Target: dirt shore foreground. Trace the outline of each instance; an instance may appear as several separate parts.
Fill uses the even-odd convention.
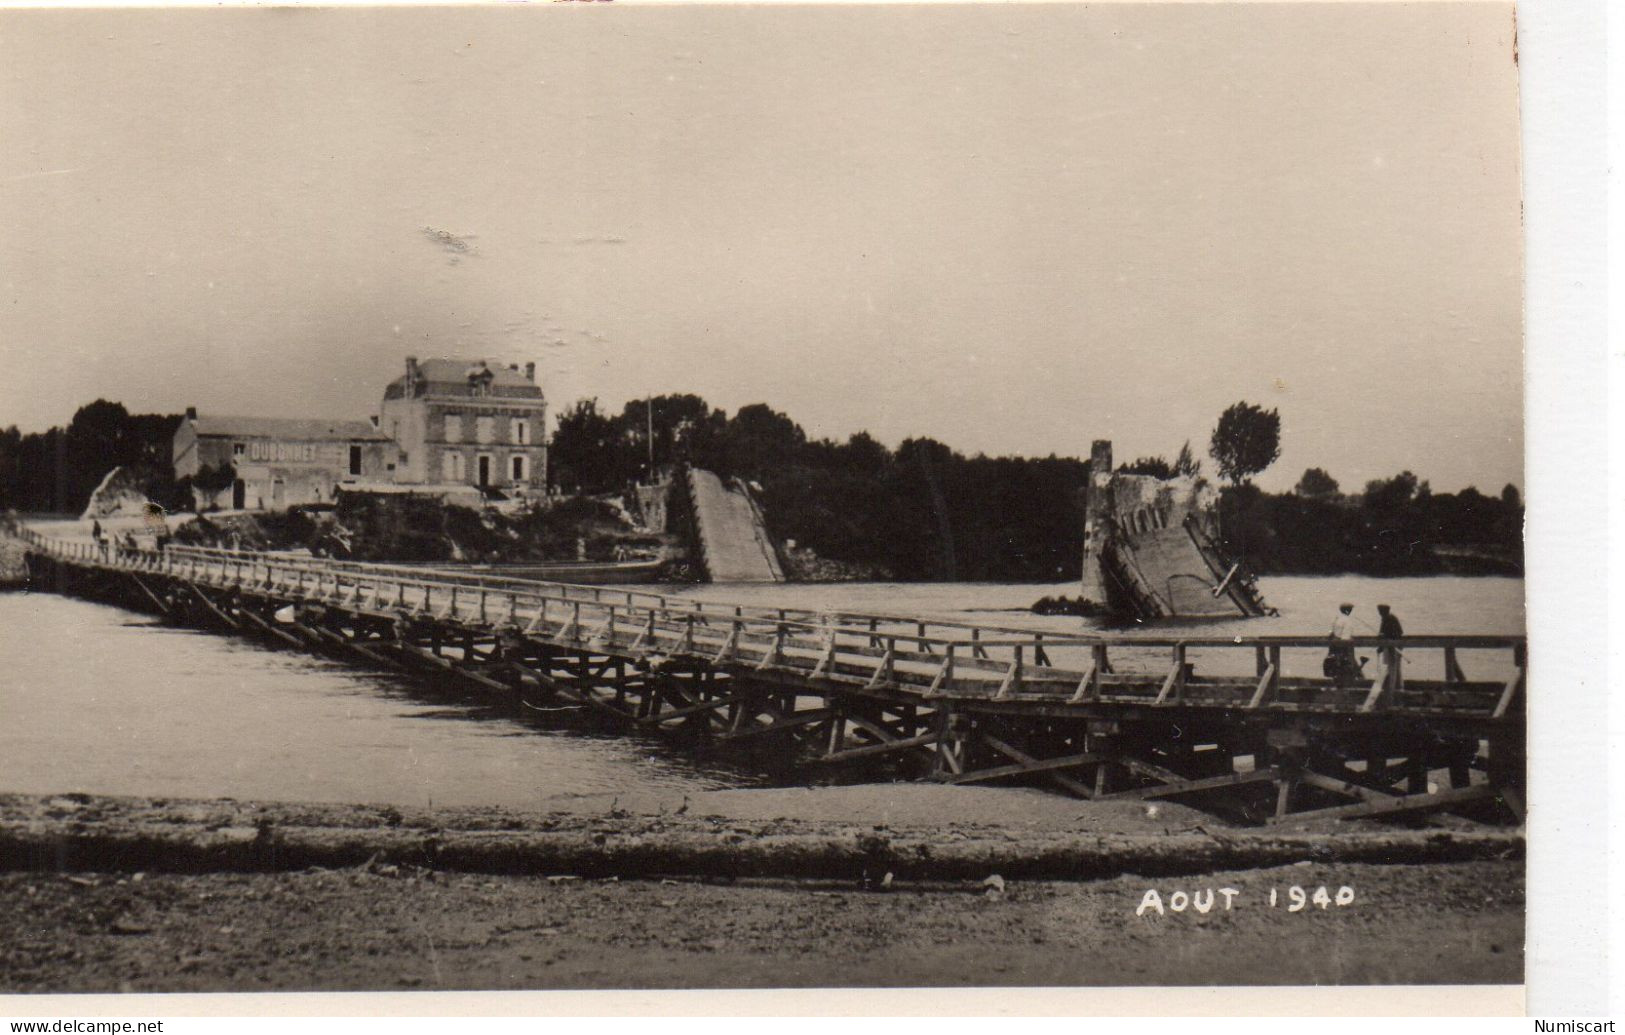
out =
[[[913,807],[887,810],[885,823],[861,803],[886,788],[826,788],[786,810],[783,791],[721,791],[650,813],[607,803],[568,801],[573,808],[531,814],[498,809],[407,810],[385,807],[65,796],[0,796],[0,869],[145,871],[182,873],[283,871],[380,863],[455,872],[633,878],[672,876],[831,879],[853,881],[976,881],[994,874],[1020,879],[1098,879],[1130,873],[1170,876],[1310,861],[1390,864],[1522,858],[1522,835],[1511,831],[1379,828],[1293,832],[1230,828],[1178,806],[1129,801],[1066,803],[1019,817],[1019,796],[993,796],[1013,817],[1007,823],[954,811],[959,788],[935,787],[896,797]],[[846,819],[821,818],[813,802],[832,798],[847,805]],[[926,823],[923,815],[954,816],[946,822]]]
[[[1004,889],[895,886],[888,891],[810,882],[591,881],[407,871],[392,867],[290,873],[128,876],[0,874],[0,988],[12,992],[651,988],[727,987],[1395,983],[1515,983],[1522,980],[1522,866],[1508,861],[1424,866],[1314,865],[1216,873],[1197,881],[1006,882]],[[1176,889],[1236,888],[1232,909],[1135,914],[1150,887],[1169,898]],[[1287,912],[1287,888],[1353,888],[1352,904]],[[1274,888],[1282,905],[1267,905]]]
[[[889,788],[716,792],[674,802],[558,799],[542,813],[61,796],[0,796],[0,914],[0,991],[27,992],[1345,983],[1518,983],[1522,977],[1523,871],[1521,835],[1503,831],[1383,828],[1283,834],[1227,829],[1178,806],[1079,802],[1016,791],[964,796],[965,788]]]

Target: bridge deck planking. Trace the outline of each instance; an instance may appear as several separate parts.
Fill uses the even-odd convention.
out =
[[[1400,759],[1390,784],[1348,793],[1358,801],[1320,810],[1343,818],[1377,803],[1387,812],[1450,806],[1471,796],[1418,794],[1417,766],[1449,763],[1452,782],[1469,768],[1464,745],[1471,745],[1474,767],[1487,771],[1479,745],[1502,745],[1501,778],[1521,780],[1521,688],[1527,653],[1521,636],[1457,636],[1355,641],[1383,659],[1372,686],[1338,686],[1325,678],[1288,673],[1287,661],[1316,666],[1328,643],[1321,637],[1150,637],[1097,634],[1075,636],[899,616],[754,607],[675,598],[656,593],[281,555],[176,547],[166,552],[103,552],[26,533],[37,552],[85,568],[137,572],[274,606],[318,604],[356,624],[337,644],[386,668],[426,663],[495,691],[513,686],[504,676],[569,694],[600,711],[622,715],[636,697],[637,721],[702,727],[729,736],[813,733],[827,742],[822,758],[840,760],[910,754],[931,757],[939,779],[1039,776],[1083,797],[1128,780],[1117,792],[1163,796],[1234,789],[1259,783],[1255,777],[1168,769],[1170,751],[1189,762],[1175,719],[1230,747],[1231,765],[1251,766],[1265,752],[1277,759],[1279,820],[1299,785],[1322,789],[1340,787],[1328,774],[1300,780],[1311,754],[1364,753],[1379,775]],[[229,627],[290,635],[250,609],[233,622],[235,604],[202,596],[202,604]],[[1459,661],[1463,652],[1500,655],[1491,680],[1468,680]],[[1285,727],[1317,741],[1258,747],[1257,733]],[[539,668],[500,662],[505,639],[540,657]],[[1414,680],[1426,652],[1437,652],[1441,679]],[[1094,769],[1093,787],[1065,773]],[[1405,657],[1405,677],[1389,672],[1389,660]],[[400,661],[389,655],[391,634],[401,640]],[[1394,792],[1401,779],[1414,793]]]
[[[883,661],[885,681],[906,692],[927,688],[933,696],[972,699],[997,695],[1071,698],[1088,669],[1026,663],[1027,657],[1103,647],[1130,655],[1160,648],[1180,648],[1187,660],[1196,652],[1297,648],[1318,658],[1327,641],[1311,637],[1153,638],[1108,636],[1065,637],[1031,632],[1013,637],[1012,630],[873,615],[825,614],[820,622],[786,616],[788,611],[710,604],[711,610],[672,607],[672,597],[528,580],[425,576],[423,570],[182,547],[164,557],[116,555],[108,564],[176,573],[217,586],[259,586],[392,617],[402,609],[447,620],[520,623],[532,633],[569,646],[590,641],[629,655],[635,642],[641,657],[660,652],[713,658],[730,645],[738,658],[771,669],[815,671],[830,683],[870,682]],[[1436,714],[1492,712],[1502,683],[1412,679],[1396,690],[1389,711]],[[1355,711],[1368,691],[1334,687],[1329,680],[1277,674],[1275,695],[1262,706],[1276,710]],[[1462,636],[1356,640],[1356,645],[1378,649],[1521,650],[1522,638]],[[1254,689],[1248,679],[1190,675],[1182,680],[1178,704],[1191,707],[1235,708],[1238,691]],[[1097,697],[1106,702],[1136,703],[1152,695],[1166,673],[1113,673],[1100,676]],[[897,624],[944,626],[1001,636],[931,635],[896,631]],[[440,589],[444,606],[436,611],[435,590]],[[1013,669],[1020,679],[1007,687]],[[638,601],[654,596],[654,606]]]

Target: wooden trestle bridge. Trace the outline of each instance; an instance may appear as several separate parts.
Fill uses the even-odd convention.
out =
[[[1084,799],[1174,799],[1236,818],[1278,822],[1458,809],[1485,819],[1521,819],[1523,809],[1526,641],[1512,636],[1429,636],[1355,642],[1376,666],[1358,686],[1340,686],[1320,674],[1328,642],[1321,637],[1148,637],[1135,633],[1067,636],[934,620],[740,606],[611,587],[581,586],[287,555],[171,546],[160,553],[54,540],[25,529],[31,585],[159,613],[172,621],[255,637],[283,647],[339,654],[372,666],[453,680],[504,699],[579,707],[633,727],[687,730],[730,741],[759,741],[777,757],[827,765],[879,759],[891,772],[954,783],[1043,782]]]

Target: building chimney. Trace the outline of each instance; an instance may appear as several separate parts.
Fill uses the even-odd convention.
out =
[[[1095,440],[1092,444],[1090,466],[1092,475],[1110,474],[1112,470],[1113,452],[1111,440]]]
[[[185,411],[185,416],[187,420],[196,420],[198,415],[197,410],[195,406],[188,406]]]
[[[535,361],[525,363],[524,371],[526,379],[534,382],[535,378]]]

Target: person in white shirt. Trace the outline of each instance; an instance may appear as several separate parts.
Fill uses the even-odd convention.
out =
[[[1355,680],[1359,673],[1359,666],[1356,660],[1353,641],[1356,634],[1355,628],[1357,621],[1353,616],[1354,605],[1346,602],[1340,605],[1338,615],[1334,620],[1330,633],[1331,645],[1325,665],[1326,674],[1334,679],[1338,685],[1347,685]]]
[[[1355,630],[1356,620],[1353,616],[1354,605],[1347,603],[1342,603],[1339,608],[1340,613],[1334,620],[1330,635],[1335,640],[1352,640],[1356,635]]]

